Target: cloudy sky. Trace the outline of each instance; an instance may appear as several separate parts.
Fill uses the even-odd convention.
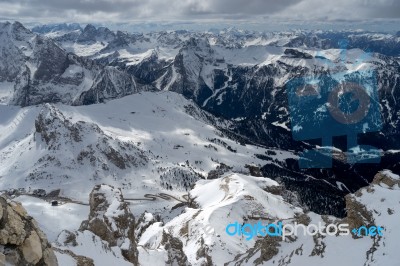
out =
[[[400,0],[337,0],[333,1],[325,0],[203,0],[199,1],[191,0],[65,0],[0,0],[0,17],[37,20],[42,19],[57,21],[69,19],[73,21],[106,21],[157,20],[183,20],[216,19],[226,20],[239,19],[253,20],[262,17],[288,19],[311,19],[316,20],[327,19],[331,20],[342,19],[398,18],[400,18]]]
[[[241,21],[265,21],[270,20],[293,21],[332,21],[355,20],[394,19],[400,19],[400,0],[275,0],[204,0],[198,1],[190,0],[61,0],[0,0],[0,19],[43,22],[125,22],[140,21],[145,22],[168,21],[220,21],[224,22]]]

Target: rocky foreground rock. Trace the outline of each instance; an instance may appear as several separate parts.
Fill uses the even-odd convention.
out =
[[[14,202],[0,196],[0,265],[25,265],[23,266],[38,265],[54,266],[58,265],[57,259],[49,242],[44,234],[39,228],[35,220],[30,216],[27,213],[20,203]]]

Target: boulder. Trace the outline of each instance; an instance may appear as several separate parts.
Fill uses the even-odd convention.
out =
[[[24,242],[21,247],[22,253],[24,258],[27,262],[31,264],[35,264],[39,262],[43,255],[42,247],[41,246],[40,239],[38,235],[35,231],[32,231],[30,235]]]
[[[57,266],[58,264],[57,259],[44,233],[39,228],[35,220],[27,214],[27,213],[20,203],[14,202],[0,196],[0,265],[23,265],[30,266],[34,265]]]

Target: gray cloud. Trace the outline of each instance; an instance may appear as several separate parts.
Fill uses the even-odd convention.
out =
[[[236,19],[253,21],[267,17],[289,20],[293,19],[312,20],[368,19],[373,18],[400,18],[400,2],[396,0],[338,0],[334,1],[314,0],[205,0],[198,1],[194,0],[91,0],[0,0],[0,17],[20,20],[43,21],[57,21],[100,22],[113,21],[117,22],[141,20],[155,21],[160,20],[200,20],[204,19],[223,20],[232,20]]]
[[[368,0],[370,1],[365,1],[364,5],[368,11],[367,14],[374,17],[387,18],[399,18],[400,16],[400,1],[396,0],[376,1],[372,1]]]
[[[305,19],[309,18],[313,19],[336,20],[348,20],[386,18],[400,18],[400,2],[397,0],[337,0],[328,2],[319,0],[303,0],[297,4],[286,9],[277,15],[281,17],[287,17],[290,13],[293,18],[300,18]]]
[[[220,0],[216,1],[202,1],[194,2],[186,6],[183,11],[192,14],[198,13],[201,14],[205,13],[210,14],[217,14],[237,16],[238,15],[248,15],[246,16],[265,14],[272,14],[278,11],[283,10],[290,6],[300,2],[301,0],[283,0],[279,1],[273,0],[250,0],[246,1],[242,0]]]

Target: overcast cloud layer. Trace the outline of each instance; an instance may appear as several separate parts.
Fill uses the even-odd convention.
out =
[[[204,0],[200,1],[190,0],[85,0],[81,1],[75,0],[0,0],[0,17],[4,19],[11,19],[50,22],[68,21],[85,22],[102,22],[109,21],[116,22],[139,21],[169,21],[185,20],[189,21],[206,20],[218,20],[225,21],[237,19],[241,20],[254,21],[262,19],[305,20],[360,20],[380,18],[384,19],[391,18],[400,18],[400,0],[333,0],[329,1],[323,0]]]

